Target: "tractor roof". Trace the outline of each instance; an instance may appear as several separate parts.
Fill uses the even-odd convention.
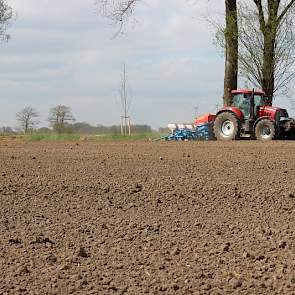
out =
[[[230,93],[235,94],[252,94],[252,90],[246,89],[239,89],[235,90],[231,90],[233,91]],[[261,90],[255,90],[254,94],[257,95],[266,95],[264,94],[266,93]]]

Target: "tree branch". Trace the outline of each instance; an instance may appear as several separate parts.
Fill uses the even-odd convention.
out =
[[[261,31],[264,31],[266,23],[265,25],[265,19],[263,10],[262,1],[260,0],[253,0],[253,1],[257,7],[258,8],[259,16],[259,24],[260,22]],[[294,1],[295,1],[295,0],[292,0]]]
[[[278,23],[280,23],[291,7],[294,5],[295,1],[295,0],[291,0],[289,3],[284,9],[278,18]]]

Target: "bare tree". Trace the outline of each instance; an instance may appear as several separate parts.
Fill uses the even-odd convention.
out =
[[[3,41],[7,41],[11,35],[7,34],[7,29],[14,17],[14,14],[12,8],[8,5],[6,0],[0,0],[0,40]]]
[[[34,127],[38,124],[38,121],[35,119],[40,116],[39,115],[36,110],[29,106],[28,106],[24,108],[16,114],[16,118],[18,122],[20,127],[25,134],[32,131]]]
[[[295,0],[288,0],[284,1],[280,0],[252,0],[256,7],[259,24],[259,31],[256,38],[262,41],[262,51],[260,63],[261,63],[261,73],[257,72],[257,78],[259,78],[262,88],[271,99],[272,100],[274,93],[279,89],[286,86],[289,81],[294,77],[294,74],[289,72],[294,63],[294,32],[293,19],[295,15],[293,10],[295,2]]]
[[[50,110],[49,118],[48,119],[50,123],[50,124],[56,132],[61,133],[66,131],[66,127],[67,123],[75,120],[72,114],[71,109],[70,107],[63,105],[58,105]]]
[[[246,77],[250,81],[257,87],[264,89],[271,98],[276,94],[281,92],[286,93],[289,84],[295,76],[294,70],[295,60],[295,49],[294,45],[295,41],[294,10],[292,9],[287,12],[276,30],[274,48],[274,52],[272,56],[273,62],[265,61],[266,57],[265,38],[260,26],[259,17],[257,10],[245,5],[241,5],[239,9],[239,15],[240,29],[239,34],[240,48],[239,57],[241,74]],[[266,65],[271,66],[271,70],[267,71],[266,69]]]
[[[246,79],[255,86],[263,89],[270,98],[271,103],[274,95],[280,93],[286,94],[289,84],[295,76],[294,68],[295,66],[295,23],[294,18],[295,14],[293,1],[289,2],[288,1],[266,0],[262,1],[248,0],[241,0],[238,9],[238,34],[239,48],[238,52],[239,72]],[[217,44],[225,50],[225,29],[222,25],[211,22],[217,30],[216,37]],[[274,2],[279,3],[274,12]],[[261,3],[261,8],[258,4]]]

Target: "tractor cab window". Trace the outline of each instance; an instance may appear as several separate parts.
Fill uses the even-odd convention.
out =
[[[245,120],[246,119],[248,119],[250,115],[250,96],[246,94],[241,93],[239,94],[235,94],[233,98],[233,106],[238,108],[243,112]]]
[[[258,113],[258,107],[262,107],[268,105],[268,101],[267,98],[264,97],[260,95],[255,95],[254,98],[254,114],[256,118],[258,116],[257,111]]]
[[[266,98],[262,96],[258,95],[255,95],[254,98],[254,103],[255,107],[262,106],[266,106],[267,104]]]
[[[264,98],[262,96],[258,95],[254,95],[254,103],[255,107],[260,107],[265,105]]]
[[[251,94],[239,93],[241,94],[235,94],[233,98],[233,106],[237,107],[238,108],[243,112],[244,116],[245,119],[249,119],[250,115],[250,108]],[[254,95],[254,112],[255,118],[257,115],[257,107],[263,106],[267,105],[267,101],[266,98],[260,95]]]

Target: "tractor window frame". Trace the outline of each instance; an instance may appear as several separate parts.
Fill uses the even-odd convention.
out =
[[[233,102],[232,106],[239,108],[243,113],[245,119],[248,119],[250,116],[250,97],[248,94],[244,93],[238,93],[233,96]]]

